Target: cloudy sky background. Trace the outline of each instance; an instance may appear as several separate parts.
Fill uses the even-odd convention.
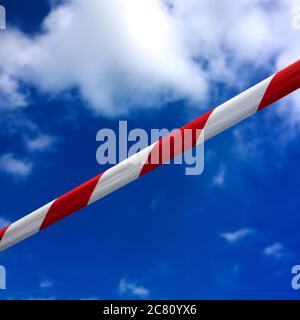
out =
[[[7,31],[0,30],[0,180],[1,199],[0,226],[5,225],[42,205],[103,170],[96,163],[96,132],[102,128],[117,128],[118,120],[128,120],[132,128],[175,128],[235,95],[299,58],[300,46],[300,1],[245,0],[241,1],[188,0],[87,0],[51,1],[33,0],[25,2],[1,0],[7,11]],[[0,263],[6,266],[8,274],[8,290],[0,293],[2,299],[66,298],[298,298],[300,293],[291,289],[291,267],[300,263],[298,230],[300,225],[298,190],[300,95],[296,93],[216,138],[206,144],[206,166],[203,176],[186,177],[181,166],[169,166],[162,168],[27,241],[1,254]]]

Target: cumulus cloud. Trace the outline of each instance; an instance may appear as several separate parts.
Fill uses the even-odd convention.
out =
[[[33,152],[36,151],[40,151],[51,150],[56,142],[57,142],[57,138],[54,137],[46,134],[38,134],[38,136],[32,138],[27,136],[25,138],[25,142],[28,150]]]
[[[138,285],[134,282],[129,281],[125,278],[122,278],[119,284],[118,289],[118,293],[121,295],[128,293],[139,298],[146,298],[149,296],[150,292],[148,289],[142,286]]]
[[[8,74],[7,73],[0,73],[0,105],[3,109],[10,110],[11,107],[23,107],[27,105],[27,99],[25,93],[21,92],[21,90],[18,81]],[[0,67],[0,72],[1,72],[1,68]]]
[[[271,245],[266,247],[263,251],[263,254],[266,256],[273,257],[277,259],[279,259],[285,256],[286,253],[283,244],[276,242],[275,243]]]
[[[118,115],[136,107],[158,106],[176,99],[185,98],[192,103],[199,105],[208,98],[216,83],[224,83],[232,87],[238,87],[247,83],[250,75],[243,66],[251,66],[251,70],[262,67],[271,69],[274,64],[279,68],[299,58],[298,54],[300,50],[299,31],[292,28],[293,17],[291,11],[293,0],[279,0],[275,2],[267,0],[242,0],[237,2],[213,0],[110,0],[68,0],[53,7],[41,26],[41,32],[35,36],[25,34],[16,28],[8,30],[1,35],[0,52],[0,67],[5,85],[1,90],[0,101],[5,101],[6,105],[23,106],[28,100],[23,88],[32,84],[41,91],[53,95],[62,94],[75,89],[90,108],[107,115]]]
[[[225,177],[226,171],[224,166],[221,166],[219,170],[213,178],[212,185],[216,187],[223,187],[225,182]]]
[[[3,52],[3,67],[9,77],[14,76],[26,82],[32,83],[42,91],[53,93],[59,93],[71,89],[78,89],[83,99],[95,109],[110,114],[118,113],[128,106],[142,104],[153,105],[157,103],[157,99],[166,101],[175,97],[187,96],[193,99],[200,99],[206,88],[204,79],[195,62],[190,58],[178,36],[179,29],[167,8],[160,0],[146,0],[142,2],[135,0],[129,0],[125,2],[121,0],[106,1],[86,0],[73,0],[54,8],[44,22],[42,27],[43,33],[39,36],[32,38],[17,30],[9,31],[4,35],[1,47],[12,56],[8,57]]]
[[[39,285],[41,289],[48,289],[53,287],[54,283],[52,280],[46,279],[47,280],[43,280]]]
[[[0,158],[0,171],[1,171],[16,178],[25,178],[30,175],[31,172],[33,168],[33,164],[28,160],[18,157],[14,154],[10,153],[9,153],[2,155]]]
[[[285,142],[291,138],[292,138],[299,132],[300,126],[300,108],[299,104],[300,100],[300,92],[298,91],[290,95],[280,102],[281,108],[277,108],[277,114],[279,115],[283,122],[282,130],[281,135],[283,142]],[[300,29],[299,32],[300,34]]]
[[[255,230],[250,228],[243,228],[232,232],[226,233],[222,233],[221,236],[223,238],[228,242],[233,244],[245,238],[246,237],[251,235],[255,233]]]
[[[233,150],[239,155],[241,159],[245,160],[249,160],[252,161],[254,157],[258,157],[258,153],[261,153],[262,145],[264,142],[263,138],[260,137],[256,138],[255,136],[256,130],[256,126],[252,123],[233,130],[233,135],[234,139]],[[250,135],[251,139],[248,139]]]

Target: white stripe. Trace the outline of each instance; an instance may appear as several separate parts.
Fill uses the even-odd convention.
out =
[[[40,208],[9,226],[0,242],[0,252],[17,243],[25,239],[38,232],[40,228],[49,209],[54,201],[53,201]]]
[[[136,154],[123,161],[111,168],[104,172],[100,178],[89,200],[88,205],[89,205],[98,200],[118,189],[131,182],[139,177],[144,165],[147,160],[149,155],[156,143],[154,143]]]
[[[248,117],[256,112],[271,81],[274,76],[272,76],[267,79],[261,82],[253,87],[242,93],[230,100],[224,103],[215,109],[209,117],[204,128],[205,132],[205,141]]]
[[[199,145],[204,143],[205,139],[205,129],[199,129],[201,130],[196,142],[196,146],[195,144],[196,147],[199,146]]]

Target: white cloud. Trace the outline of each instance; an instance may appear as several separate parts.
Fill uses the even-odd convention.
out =
[[[285,99],[280,102],[281,108],[277,108],[277,113],[280,117],[283,122],[282,131],[280,137],[283,141],[285,143],[290,139],[297,133],[299,132],[300,128],[300,91],[298,91],[289,96]],[[300,34],[300,29],[299,32]]]
[[[226,233],[222,233],[221,236],[223,238],[228,242],[231,243],[235,243],[245,238],[246,237],[251,235],[255,233],[255,230],[250,228],[243,228],[232,232]]]
[[[38,300],[45,301],[52,300],[56,300],[56,297],[54,296],[52,296],[47,298],[43,297],[31,297],[27,299],[29,300]]]
[[[49,135],[43,134],[38,134],[38,136],[31,138],[27,136],[25,138],[25,142],[28,150],[31,151],[40,151],[51,150],[56,142],[58,140],[54,137]]]
[[[288,151],[288,142],[294,137],[298,131],[292,123],[295,123],[292,119],[287,122],[284,121],[285,117],[284,114],[282,119],[279,118],[277,114],[272,112],[270,113],[266,113],[264,118],[262,119],[263,123],[255,121],[255,119],[247,124],[244,124],[233,130],[233,141],[232,150],[235,158],[241,161],[248,166],[248,172],[258,174],[262,176],[271,174],[271,173],[280,169],[284,163],[285,156]],[[285,112],[282,108],[278,108],[279,112]]]
[[[122,278],[119,284],[118,289],[118,293],[121,295],[128,293],[139,298],[146,298],[149,296],[150,292],[148,289],[133,282],[129,282],[127,279],[123,278]]]
[[[26,106],[27,102],[27,99],[25,94],[20,92],[21,91],[18,80],[13,78],[13,77],[8,74],[5,73],[0,73],[0,106],[5,109],[9,110],[11,106],[18,107],[22,107]],[[1,72],[1,68],[0,67],[0,72]]]
[[[262,144],[266,141],[260,136],[256,138],[256,125],[252,123],[242,126],[238,128],[233,130],[234,144],[234,150],[241,159],[247,161],[253,161],[253,158],[257,158],[263,151]]]
[[[51,94],[61,94],[74,88],[78,90],[83,100],[94,110],[110,115],[116,115],[138,106],[148,107],[161,105],[165,102],[179,98],[187,98],[198,105],[207,99],[216,81],[223,82],[232,87],[247,86],[247,81],[251,75],[244,66],[249,64],[252,70],[256,68],[271,68],[274,60],[277,67],[281,67],[299,58],[300,44],[299,37],[300,31],[292,28],[291,0],[279,0],[275,2],[267,0],[246,0],[236,1],[232,6],[232,1],[206,0],[83,0],[69,0],[54,7],[43,23],[40,34],[33,36],[26,35],[17,29],[9,29],[1,34],[0,53],[0,65],[6,86],[2,89],[0,102],[6,100],[7,104],[23,106],[28,99],[22,88],[26,85],[33,85],[41,91]]]
[[[277,259],[279,259],[285,256],[286,253],[283,244],[276,242],[275,243],[267,247],[263,250],[263,254],[267,256],[273,257]]]
[[[187,53],[180,38],[176,36],[179,32],[176,22],[169,13],[166,7],[159,0],[129,0],[125,2],[121,0],[104,1],[92,0],[74,0],[54,8],[44,22],[42,35],[31,38],[16,30],[6,32],[1,43],[6,53],[10,53],[9,58],[3,51],[3,67],[7,74],[16,76],[25,82],[32,83],[41,90],[55,94],[73,88],[78,88],[84,100],[97,110],[110,114],[120,113],[129,106],[136,105],[141,103],[154,105],[161,99],[166,101],[177,96],[187,96],[193,99],[199,100],[206,88],[205,83],[201,70],[197,70],[196,63],[187,57]]]
[[[0,229],[4,228],[11,224],[11,221],[7,219],[4,217],[0,217]]]
[[[20,158],[15,155],[11,153],[7,153],[0,157],[0,171],[1,171],[7,174],[11,175],[16,178],[26,178],[31,172],[33,168],[33,164],[29,161],[25,159]]]
[[[212,185],[216,187],[223,187],[225,182],[225,177],[226,171],[224,166],[221,166],[218,172],[217,173],[213,178]]]
[[[48,289],[53,287],[54,283],[52,280],[46,279],[47,280],[43,280],[40,284],[41,285],[39,285],[41,289]]]

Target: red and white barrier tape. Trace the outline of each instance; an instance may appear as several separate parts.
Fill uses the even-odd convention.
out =
[[[195,146],[198,142],[198,133],[200,129],[204,129],[204,141],[205,141],[282,98],[294,91],[300,88],[300,59],[298,61],[218,107],[210,111],[188,124],[172,135],[184,132],[185,129],[191,129],[194,134],[193,142],[182,150],[178,150],[173,146],[168,159],[162,159],[160,154],[165,145],[170,142],[170,136],[162,139],[131,157],[81,185],[73,190],[42,207],[21,219],[13,223],[0,231],[0,252],[38,232],[66,217],[84,207],[89,205],[134,180],[151,171],[168,160],[174,158],[178,153]]]

